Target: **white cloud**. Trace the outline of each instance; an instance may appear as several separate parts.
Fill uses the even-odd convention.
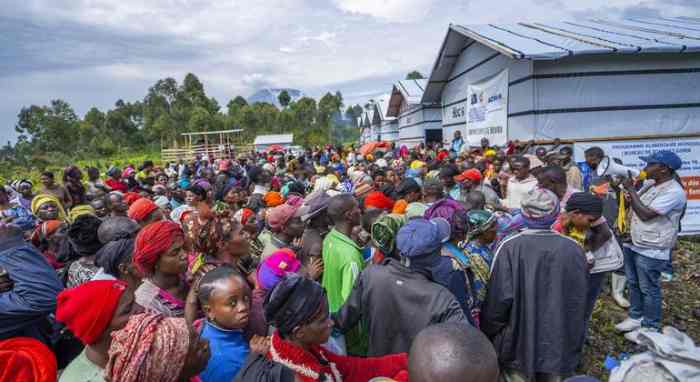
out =
[[[237,95],[247,96],[261,87],[294,87],[314,97],[340,88],[349,104],[390,91],[391,84],[413,69],[428,75],[449,23],[466,24],[536,20],[558,20],[584,16],[615,17],[647,9],[670,15],[698,15],[692,3],[698,0],[586,0],[502,0],[495,8],[493,0],[284,0],[24,0],[4,9],[0,19],[0,34],[6,38],[0,62],[0,89],[22,88],[21,97],[12,92],[6,94],[0,109],[0,137],[12,130],[19,108],[30,103],[45,104],[54,98],[64,98],[83,114],[93,105],[103,109],[111,107],[117,99],[134,100],[143,98],[148,88],[159,79],[171,76],[181,81],[187,72],[195,73],[204,84],[207,91],[223,105]],[[23,22],[30,26],[8,31]]]
[[[381,1],[373,0],[334,0],[334,2],[339,8],[345,12],[367,15],[390,22],[398,22],[402,23],[415,22],[420,20],[427,16],[435,0],[385,0]]]

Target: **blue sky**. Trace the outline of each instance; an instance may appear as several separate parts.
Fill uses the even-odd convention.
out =
[[[428,74],[449,23],[471,24],[598,17],[616,18],[639,15],[700,16],[700,0],[577,0],[365,0],[145,0],[11,0],[12,4],[4,4],[0,19],[0,143],[13,138],[17,114],[22,106],[48,104],[51,99],[61,98],[69,102],[81,116],[93,105],[105,111],[119,98],[130,101],[142,99],[148,88],[159,79],[171,76],[180,81],[188,71],[195,73],[205,85],[206,91],[223,105],[237,95],[248,96],[261,87],[293,87],[315,97],[327,91],[342,90],[347,103],[359,103],[390,90],[392,84],[414,68]]]

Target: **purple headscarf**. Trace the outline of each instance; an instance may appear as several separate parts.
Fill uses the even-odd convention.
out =
[[[443,218],[451,222],[453,216],[456,211],[461,210],[466,211],[466,208],[460,203],[450,198],[444,198],[434,203],[424,214],[424,218],[429,219],[438,217]]]

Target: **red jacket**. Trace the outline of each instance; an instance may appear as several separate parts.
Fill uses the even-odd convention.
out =
[[[307,351],[290,342],[282,339],[276,331],[272,336],[268,358],[293,370],[301,381],[308,382],[324,381],[333,382],[366,382],[375,377],[389,377],[401,382],[406,382],[408,378],[407,369],[407,353],[402,353],[378,357],[372,357],[366,358],[337,355],[319,346],[312,347],[311,351]],[[320,360],[327,361],[322,364]]]
[[[119,181],[113,180],[115,179],[109,178],[111,179],[107,179],[104,183],[113,190],[115,191],[119,191],[123,193],[125,193],[128,191],[128,187],[126,183]]]

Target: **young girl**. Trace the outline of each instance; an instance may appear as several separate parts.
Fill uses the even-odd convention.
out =
[[[243,328],[248,325],[251,295],[251,291],[244,277],[232,267],[224,265],[210,271],[203,276],[198,286],[198,299],[206,317],[201,332],[201,337],[208,340],[211,351],[211,357],[205,369],[200,375],[202,382],[215,381],[231,381],[244,363],[250,349],[249,344],[244,335]]]

